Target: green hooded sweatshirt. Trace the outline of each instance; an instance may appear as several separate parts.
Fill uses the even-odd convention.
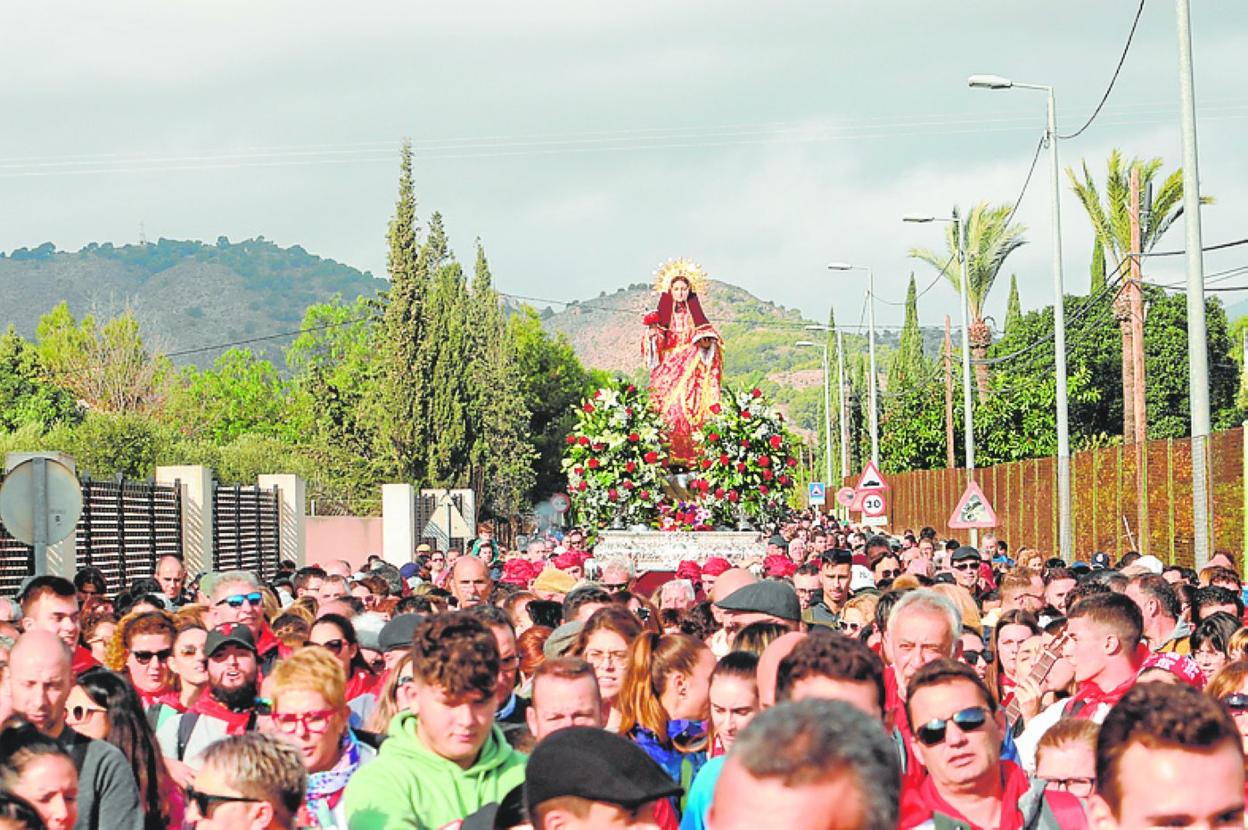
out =
[[[500,801],[511,790],[524,782],[526,757],[512,749],[496,725],[483,745],[476,763],[468,770],[432,752],[417,736],[417,716],[409,711],[395,716],[376,759],[360,767],[350,780],[342,797],[349,830],[434,830],[474,812],[489,803]]]

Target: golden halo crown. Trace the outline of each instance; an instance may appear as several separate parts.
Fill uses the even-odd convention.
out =
[[[683,277],[688,280],[692,292],[702,294],[707,284],[708,277],[699,264],[688,258],[679,258],[669,260],[659,266],[654,273],[655,279],[654,288],[657,292],[664,293],[669,292],[672,281],[677,277]]]

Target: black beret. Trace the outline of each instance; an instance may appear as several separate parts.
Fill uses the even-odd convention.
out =
[[[951,561],[955,562],[969,560],[975,560],[982,561],[982,557],[979,551],[975,548],[969,545],[965,545],[957,548],[951,556]]]
[[[593,801],[610,803],[631,810],[660,798],[680,795],[683,791],[638,745],[616,734],[594,727],[569,727],[549,735],[536,746],[526,765],[525,802],[531,817],[536,806],[555,798],[571,796]]]
[[[386,623],[379,632],[378,639],[379,650],[384,653],[401,648],[408,648],[412,647],[415,630],[424,619],[422,615],[414,613],[408,613],[396,616]]]
[[[763,581],[744,586],[715,604],[721,609],[729,611],[766,614],[783,620],[795,622],[801,620],[801,607],[794,588],[786,583],[774,581]]]

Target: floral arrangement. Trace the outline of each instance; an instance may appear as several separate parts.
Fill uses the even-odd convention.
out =
[[[781,515],[796,483],[794,475],[798,462],[794,454],[797,439],[785,428],[782,414],[769,404],[759,388],[746,391],[724,389],[720,404],[712,407],[711,416],[694,436],[695,443],[703,449],[690,487],[701,491],[701,503],[711,511],[716,524],[728,524],[735,521],[739,513],[760,524]]]
[[[660,515],[658,522],[658,529],[665,531],[702,531],[714,529],[713,518],[710,510],[700,504],[681,501],[674,503],[663,501],[658,505],[658,511]]]
[[[660,321],[660,317],[658,311],[651,311],[643,317],[643,325],[648,327],[650,326],[657,325]]]
[[[562,467],[568,478],[569,491],[577,521],[595,527],[604,527],[618,522],[626,526],[639,524],[652,525],[657,521],[659,503],[663,497],[662,487],[666,469],[663,463],[667,453],[662,439],[660,418],[649,405],[647,396],[624,378],[616,377],[581,402],[574,431],[567,435]]]

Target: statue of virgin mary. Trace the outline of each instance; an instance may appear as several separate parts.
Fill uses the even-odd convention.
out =
[[[642,348],[650,374],[649,393],[652,404],[659,412],[665,425],[670,446],[669,462],[689,465],[697,454],[693,442],[693,433],[703,422],[713,406],[719,402],[722,365],[721,338],[706,318],[699,300],[699,292],[705,288],[706,275],[696,263],[686,259],[670,260],[656,271],[655,289],[660,293],[657,311],[647,315],[644,321],[648,329]]]

